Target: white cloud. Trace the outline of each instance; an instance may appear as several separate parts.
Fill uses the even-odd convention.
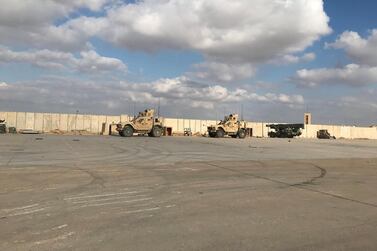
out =
[[[304,69],[297,71],[296,75],[291,79],[300,85],[305,86],[314,87],[320,85],[330,85],[335,84],[353,86],[358,86],[373,85],[377,84],[377,29],[371,31],[370,35],[364,39],[357,32],[347,31],[341,34],[337,40],[333,43],[326,44],[326,48],[344,49],[346,53],[354,63],[349,64],[344,67],[336,68]]]
[[[308,62],[312,61],[316,59],[316,54],[314,53],[307,53],[303,55],[301,59],[304,61]]]
[[[175,0],[146,0],[111,8],[105,17],[73,20],[69,30],[76,30],[86,26],[92,31],[97,29],[95,33],[104,39],[127,49],[151,52],[166,49],[191,50],[199,52],[205,57],[205,62],[195,65],[196,71],[188,75],[211,81],[230,82],[251,77],[255,74],[256,68],[259,64],[273,61],[285,64],[312,61],[316,56],[311,52],[300,57],[295,54],[302,52],[315,41],[324,35],[328,34],[332,31],[328,25],[329,19],[324,11],[322,0],[303,1],[299,0],[270,1],[260,0],[240,0],[236,1],[218,0],[199,0],[195,1]]]
[[[80,52],[80,57],[76,57],[71,53],[47,50],[27,51],[14,51],[0,46],[0,63],[25,63],[44,68],[56,69],[60,70],[67,69],[79,72],[104,73],[106,72],[119,71],[127,72],[127,67],[121,60],[113,58],[105,57],[99,55],[93,50]]]
[[[313,115],[313,120],[315,124],[327,124],[350,125],[369,126],[376,123],[377,111],[377,104],[375,95],[370,95],[366,93],[364,88],[359,88],[354,90],[346,96],[342,92],[334,93],[330,96],[324,95],[319,99],[318,96],[314,96],[305,100],[305,104]],[[275,118],[279,116],[279,114],[275,114]],[[304,113],[302,109],[300,114]],[[283,121],[287,121],[284,118]]]
[[[292,96],[285,94],[274,94],[270,93],[266,95],[269,100],[272,100],[276,102],[279,102],[287,104],[302,104],[304,103],[304,99],[302,95],[292,95]]]
[[[34,26],[37,24],[45,24],[59,17],[68,17],[69,14],[79,8],[86,8],[93,11],[99,11],[108,0],[66,0],[62,1],[54,0],[0,0],[0,22],[2,26],[10,26],[17,27]]]
[[[299,0],[271,1],[259,0],[240,0],[236,1],[218,0],[199,0],[195,1],[177,0],[145,0],[109,10],[106,18],[108,27],[104,28],[101,34],[103,38],[125,48],[146,51],[154,51],[162,49],[187,49],[202,52],[210,62],[245,63],[260,63],[304,50],[323,35],[329,34],[331,30],[328,25],[329,19],[323,9],[323,4],[322,0],[303,1]]]
[[[0,88],[7,88],[8,86],[9,85],[5,82],[0,82]]]
[[[98,37],[124,48],[151,52],[166,49],[190,50],[201,53],[206,58],[204,62],[196,66],[197,70],[193,75],[201,79],[223,82],[229,82],[253,76],[258,65],[280,59],[287,63],[301,62],[313,59],[313,54],[298,55],[322,36],[330,33],[329,19],[324,11],[322,0],[303,1],[299,0],[238,0],[234,1],[222,0],[198,0],[194,1],[178,0],[147,0],[131,3],[115,0],[71,0],[63,1],[49,0],[0,0],[0,43],[13,48],[17,46],[41,49],[48,49],[52,51],[78,52],[91,49],[90,38]],[[95,12],[97,17],[86,17],[79,11],[83,8]]]
[[[105,57],[98,55],[95,51],[91,50],[92,51],[84,51],[80,53],[81,57],[77,59],[76,57],[74,60],[73,65],[76,65],[78,71],[85,72],[90,72],[94,73],[98,72],[102,73],[105,72],[122,71],[126,72],[127,68],[125,64],[120,60],[115,58]]]
[[[300,85],[311,87],[314,87],[320,85],[329,85],[336,84],[354,86],[361,86],[371,84],[377,84],[377,67],[362,66],[355,64],[350,64],[342,68],[335,68],[331,69],[325,68],[308,70],[306,69],[299,70],[296,74],[292,79]]]
[[[284,104],[303,104],[304,98],[300,95],[273,94],[269,93],[265,95],[261,95],[256,93],[253,93],[241,88],[234,88],[230,89],[220,85],[205,85],[191,80],[185,77],[170,79],[162,79],[151,83],[137,84],[131,84],[124,83],[124,89],[132,90],[134,95],[137,92],[146,93],[150,93],[153,97],[157,98],[161,97],[169,102],[181,102],[190,106],[195,107],[202,106],[203,108],[214,107],[218,104],[223,103],[235,103],[244,101],[259,102],[281,103]],[[132,101],[137,101],[144,102],[143,94],[139,100],[137,96],[132,97]]]
[[[213,102],[201,101],[194,101],[191,103],[191,107],[196,108],[213,109],[215,108],[215,106]]]
[[[137,111],[150,107],[156,107],[160,98],[163,116],[181,117],[210,119],[221,118],[225,113],[240,112],[240,104],[244,105],[245,118],[254,121],[289,122],[301,122],[304,110],[304,100],[309,107],[314,117],[316,123],[364,124],[365,125],[374,124],[377,113],[376,92],[358,89],[347,97],[340,93],[336,96],[318,99],[315,95],[311,100],[305,99],[300,95],[288,95],[281,93],[256,93],[243,88],[235,88],[231,86],[211,85],[210,86],[192,81],[186,78],[164,79],[152,82],[139,83],[104,81],[87,81],[68,78],[49,77],[43,79],[18,82],[14,83],[7,83],[7,87],[0,90],[0,107],[4,110],[10,110],[46,112],[66,112],[73,113],[77,110],[83,113],[106,114],[133,114],[134,104]]]
[[[364,95],[362,96],[358,95],[356,96],[344,96],[340,98],[336,105],[339,107],[342,107],[348,109],[353,112],[353,110],[359,110],[356,114],[352,115],[358,118],[353,120],[355,121],[364,120],[369,117],[370,117],[374,124],[375,123],[375,119],[373,122],[373,119],[377,113],[377,103],[374,95]],[[364,109],[363,111],[361,110]]]
[[[87,43],[88,35],[77,30],[71,29],[63,25],[55,25],[54,22],[58,20],[70,19],[70,15],[79,9],[83,8],[93,11],[101,11],[104,5],[112,0],[67,0],[63,1],[51,0],[0,0],[0,43],[11,46],[15,45],[30,46],[37,48],[71,51],[79,50],[85,48]]]
[[[196,71],[189,74],[194,76],[199,79],[201,79],[219,82],[227,82],[236,81],[236,80],[249,78],[255,74],[255,68],[250,64],[231,64],[215,62],[206,62],[194,65]]]
[[[367,65],[372,66],[377,66],[377,29],[373,29],[367,38],[363,38],[356,32],[351,31],[347,31],[340,35],[340,37],[333,43],[327,44],[327,48],[344,49],[349,57],[355,62],[359,64]]]
[[[305,53],[304,55],[300,56],[292,55],[288,54],[276,59],[272,60],[271,63],[280,65],[281,64],[292,64],[303,63],[312,61],[316,59],[316,54],[314,53]]]
[[[194,82],[184,77],[172,79],[162,79],[157,81],[144,83],[114,82],[103,82],[87,81],[65,78],[50,77],[44,79],[8,84],[6,89],[0,91],[0,105],[6,105],[11,104],[20,108],[18,109],[27,109],[21,105],[25,105],[36,110],[43,111],[48,107],[49,111],[55,107],[60,111],[77,109],[89,112],[96,113],[98,109],[114,112],[125,113],[124,109],[131,103],[136,103],[140,106],[155,106],[161,99],[161,104],[175,112],[187,109],[218,109],[223,106],[229,107],[231,109],[238,106],[240,102],[250,103],[292,105],[299,106],[303,104],[303,96],[280,94],[264,94],[253,93],[241,88],[228,88],[218,85],[204,85],[200,83]]]
[[[5,63],[28,63],[39,67],[52,68],[65,68],[65,62],[73,60],[73,55],[69,53],[60,52],[56,51],[44,50],[36,51],[30,52],[32,51],[27,51],[17,52],[0,46],[0,62]]]

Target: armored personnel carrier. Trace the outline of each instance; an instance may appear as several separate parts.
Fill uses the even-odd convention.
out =
[[[238,114],[230,114],[229,116],[225,116],[224,120],[217,124],[218,125],[213,125],[208,127],[208,133],[210,137],[223,138],[221,137],[227,136],[225,135],[230,136],[234,138],[242,138],[242,139],[246,137],[246,123],[243,121],[239,121],[238,118]]]
[[[163,133],[163,127],[162,123],[160,119],[154,116],[154,109],[148,109],[143,112],[140,112],[137,117],[130,121],[122,124],[122,123],[117,124],[116,130],[118,131],[120,136],[126,137],[130,137],[134,135],[134,133],[143,134],[147,134],[152,137],[160,137]]]

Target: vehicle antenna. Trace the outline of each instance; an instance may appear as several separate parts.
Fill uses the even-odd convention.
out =
[[[158,111],[158,117],[160,117],[160,98],[159,96],[158,103],[158,108],[157,113]]]
[[[244,118],[244,108],[242,103],[241,105],[241,119],[243,122]]]
[[[136,105],[134,100],[133,105],[133,109],[134,119],[136,116]]]

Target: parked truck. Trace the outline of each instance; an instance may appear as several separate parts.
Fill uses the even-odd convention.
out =
[[[148,109],[143,112],[140,112],[135,118],[128,122],[124,123],[118,123],[116,129],[119,133],[120,136],[125,137],[132,137],[135,133],[140,134],[146,134],[152,137],[160,137],[163,133],[163,124],[159,117],[155,117],[155,111],[152,109]]]
[[[242,138],[242,139],[246,137],[246,123],[243,121],[239,121],[238,118],[238,114],[230,114],[229,116],[225,116],[224,120],[219,123],[216,125],[212,125],[207,128],[208,132],[209,137],[223,138],[225,135],[230,136],[234,138]]]
[[[271,130],[268,134],[270,138],[292,138],[300,136],[302,133],[301,129],[304,129],[304,124],[270,124],[266,126],[272,129]]]

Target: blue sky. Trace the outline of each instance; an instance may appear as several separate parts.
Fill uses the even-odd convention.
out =
[[[311,1],[292,0],[270,1],[255,0],[219,1],[148,0],[142,1],[94,0],[57,2],[37,0],[0,0],[0,110],[12,110],[54,112],[72,112],[78,110],[88,113],[104,113],[109,114],[130,113],[130,107],[134,105],[141,109],[155,106],[161,101],[164,116],[173,116],[207,118],[220,118],[224,112],[237,112],[243,104],[246,119],[258,121],[300,122],[305,111],[313,112],[314,123],[329,123],[367,125],[376,124],[377,110],[377,30],[375,18],[376,2],[366,0],[357,4],[351,0]]]

